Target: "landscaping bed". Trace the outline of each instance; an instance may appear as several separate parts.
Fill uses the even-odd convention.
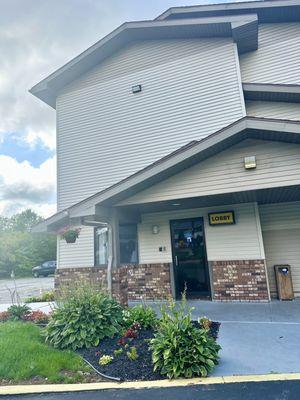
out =
[[[110,338],[106,338],[102,340],[99,346],[86,349],[76,350],[81,356],[92,364],[94,368],[103,374],[126,381],[145,380],[155,380],[166,379],[166,376],[162,376],[159,372],[154,372],[153,368],[151,351],[149,349],[149,340],[154,337],[154,329],[143,329],[139,331],[138,337],[133,339],[127,349],[123,348],[121,354],[115,356],[114,352],[117,351],[121,348],[118,337]],[[220,323],[216,322],[212,322],[210,329],[210,335],[217,339]],[[126,354],[132,345],[137,349],[138,358],[136,361],[132,361]],[[106,365],[99,365],[99,359],[103,355],[108,355],[113,357],[112,361]],[[199,322],[193,321],[194,325],[200,328]]]
[[[9,307],[7,311],[0,313],[0,384],[22,383],[63,383],[91,382],[109,379],[114,379],[119,381],[171,379],[209,376],[219,361],[219,352],[221,348],[216,340],[220,324],[202,316],[192,321],[193,308],[189,306],[183,293],[181,301],[176,303],[172,298],[166,303],[161,303],[158,316],[153,308],[143,303],[132,307],[123,307],[105,293],[86,283],[62,294],[51,314],[31,310],[26,304],[15,304]]]

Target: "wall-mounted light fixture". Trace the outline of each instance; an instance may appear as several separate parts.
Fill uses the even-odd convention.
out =
[[[142,91],[142,86],[143,85],[140,84],[132,86],[132,93],[137,93]]]
[[[159,232],[159,226],[157,225],[153,225],[152,228],[152,234],[158,234]]]
[[[255,169],[257,165],[256,162],[256,157],[254,156],[247,156],[249,157],[244,157],[244,168],[247,169]]]

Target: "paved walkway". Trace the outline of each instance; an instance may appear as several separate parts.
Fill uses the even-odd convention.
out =
[[[222,347],[220,364],[215,370],[213,375],[217,376],[224,375],[277,373],[300,372],[300,301],[296,300],[292,302],[273,301],[269,303],[236,303],[190,302],[195,308],[194,315],[203,314],[216,321],[220,321],[219,342]]]
[[[32,277],[16,279],[17,293],[21,300],[24,300],[29,297],[34,296],[39,296],[43,292],[53,290],[54,286],[54,276],[45,277],[35,278]],[[0,304],[6,304],[11,302],[11,297],[15,290],[15,282],[11,279],[0,280]]]
[[[272,301],[271,303],[247,303],[227,302],[222,303],[207,301],[195,301],[189,301],[190,305],[194,307],[193,316],[196,320],[200,316],[206,316],[215,321],[221,322],[218,341],[222,347],[220,364],[214,371],[214,376],[221,376],[249,374],[287,373],[300,372],[300,300],[289,302]]]

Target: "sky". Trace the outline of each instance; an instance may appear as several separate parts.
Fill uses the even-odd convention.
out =
[[[55,111],[27,91],[42,79],[93,44],[125,21],[153,19],[168,8],[175,6],[233,2],[210,0],[203,1],[175,0],[0,0],[1,7],[0,20],[0,186],[0,215],[9,216],[26,208],[30,208],[46,218],[56,212],[56,194]]]

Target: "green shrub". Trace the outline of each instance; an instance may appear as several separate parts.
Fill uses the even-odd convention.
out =
[[[123,311],[123,324],[125,328],[129,328],[135,323],[139,323],[142,329],[147,329],[154,328],[157,324],[158,321],[157,316],[153,308],[144,304],[140,304],[135,306],[131,308],[127,308],[127,309]]]
[[[55,301],[55,295],[54,291],[50,291],[46,292],[43,292],[40,296],[36,296],[28,297],[25,301],[26,303],[43,302],[50,302]]]
[[[19,320],[26,319],[26,317],[30,314],[31,310],[27,305],[11,305],[7,310],[8,316],[9,314],[9,319],[14,320]]]
[[[139,357],[138,354],[136,347],[131,347],[131,349],[130,350],[126,352],[127,357],[132,361],[136,361],[138,358]]]
[[[78,348],[97,346],[102,339],[106,337],[112,337],[119,331],[122,321],[122,309],[115,300],[111,299],[104,293],[88,285],[83,285],[81,287],[75,288],[65,293],[62,298],[58,300],[58,306],[54,310],[48,325],[45,329],[46,341],[58,348],[71,348],[74,350]]]
[[[158,325],[158,329],[150,343],[150,348],[152,351],[152,358],[154,366],[154,371],[158,370],[162,375],[166,375],[170,378],[201,376],[207,376],[213,369],[218,362],[218,354],[220,347],[210,335],[208,330],[197,328],[192,322],[191,317],[192,309],[186,305],[185,296],[184,297],[178,309],[176,309],[174,301],[170,300],[168,308],[165,304],[161,309],[162,317]]]
[[[99,365],[106,365],[112,362],[113,358],[112,356],[108,355],[102,355],[104,356],[100,357],[99,361]]]
[[[114,354],[116,357],[122,354],[123,353],[123,349],[121,348],[119,349],[114,350]]]

